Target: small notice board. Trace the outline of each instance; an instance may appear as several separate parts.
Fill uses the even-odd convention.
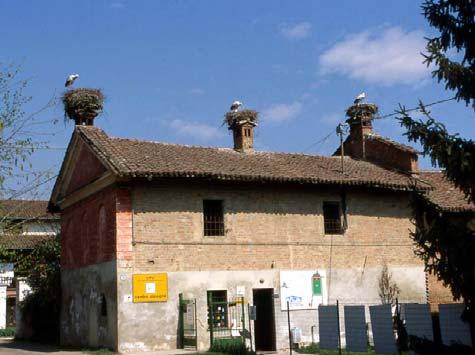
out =
[[[150,302],[166,302],[168,299],[168,279],[166,273],[160,273],[156,274],[133,274],[133,303]]]

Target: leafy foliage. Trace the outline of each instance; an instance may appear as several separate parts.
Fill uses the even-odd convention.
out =
[[[434,120],[426,109],[422,103],[420,103],[421,112],[429,119],[426,121],[421,120],[417,121],[411,118],[407,111],[402,106],[400,112],[400,122],[407,130],[406,135],[410,141],[420,142],[423,147],[423,154],[430,156],[433,165],[437,165],[443,167],[447,176],[456,186],[462,190],[471,201],[475,201],[475,143],[470,139],[463,139],[457,134],[453,135],[449,134],[445,126],[441,123]]]
[[[426,268],[451,288],[455,298],[463,298],[466,305],[466,315],[472,324],[475,325],[475,314],[472,310],[475,300],[475,265],[473,256],[475,251],[474,231],[467,226],[466,216],[443,213],[425,200],[424,196],[416,194],[413,205],[417,228],[413,235],[417,248],[417,254],[426,262]],[[434,66],[433,76],[446,83],[446,88],[455,91],[455,98],[475,107],[475,7],[473,1],[461,0],[426,0],[421,8],[430,25],[439,30],[439,36],[429,38],[426,46],[425,63]],[[432,164],[444,168],[448,179],[461,189],[471,201],[475,201],[475,143],[469,139],[463,139],[457,134],[449,134],[444,125],[435,121],[424,105],[420,103],[420,109],[427,121],[414,120],[403,106],[399,111],[401,125],[406,129],[409,140],[421,142],[423,149],[423,154],[431,156]],[[475,341],[475,330],[473,336]]]
[[[414,336],[410,336],[409,339],[410,345],[410,349],[416,351],[414,352],[420,355],[435,355],[433,354],[442,355],[466,355],[473,354],[473,348],[460,344],[454,344],[449,346],[433,342],[425,338],[421,338]]]
[[[13,327],[8,327],[4,329],[0,329],[0,337],[14,337],[15,335],[15,328]]]
[[[209,350],[210,352],[217,353],[222,353],[232,355],[255,355],[255,353],[247,348],[241,337],[237,337],[235,338],[215,339],[212,345]]]
[[[32,98],[25,96],[23,92],[27,84],[26,80],[18,79],[19,68],[8,67],[4,68],[0,67],[0,188],[3,184],[5,178],[13,173],[15,167],[19,167],[23,170],[24,164],[35,148],[31,138],[20,134],[25,125],[26,115],[22,108],[22,106],[28,103]]]
[[[2,199],[9,198],[13,195],[17,197],[22,194],[16,189],[7,193],[7,186],[13,188],[13,184],[6,184],[7,179],[15,180],[15,185],[20,185],[22,189],[26,189],[25,184],[31,182],[36,185],[32,188],[28,187],[27,193],[39,185],[38,180],[50,173],[46,171],[36,172],[31,170],[30,157],[36,149],[47,147],[47,143],[35,138],[36,133],[40,127],[58,123],[57,119],[50,119],[40,120],[41,115],[56,104],[56,100],[54,96],[43,106],[37,110],[26,114],[24,107],[31,103],[31,97],[24,93],[28,85],[28,79],[23,79],[19,67],[12,65],[4,65],[0,64],[0,195]]]
[[[430,25],[440,30],[440,35],[429,39],[426,48],[428,53],[424,55],[426,65],[435,64],[436,68],[433,72],[433,76],[446,83],[446,89],[455,90],[457,100],[462,100],[469,104],[471,103],[475,110],[475,6],[473,1],[461,0],[426,0],[422,7],[424,16],[426,17]],[[456,58],[461,57],[460,61],[451,58],[448,53],[450,49],[455,49],[458,55],[452,56]]]
[[[28,251],[22,250],[17,252],[11,251],[2,253],[4,258],[6,255],[11,260],[16,261],[15,268],[15,272],[26,276],[28,284],[32,287],[32,293],[27,296],[21,304],[21,308],[23,319],[27,320],[32,330],[32,339],[44,342],[57,342],[59,338],[60,287],[60,236],[41,242],[35,249]]]
[[[450,286],[455,299],[463,298],[470,307],[475,299],[475,257],[475,230],[471,229],[470,220],[474,217],[440,212],[437,208],[425,200],[424,196],[416,195],[412,203],[413,211],[417,227],[413,234],[413,238],[416,243],[416,254],[424,260],[426,266],[426,270],[438,276],[446,286]]]

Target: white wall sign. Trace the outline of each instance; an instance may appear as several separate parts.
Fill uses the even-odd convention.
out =
[[[326,276],[326,272],[323,270],[306,270],[290,271],[280,271],[280,283],[281,305],[281,310],[287,310],[287,302],[289,302],[289,310],[312,309],[317,309],[318,305],[322,304],[326,304],[327,297]],[[312,278],[317,272],[321,278],[321,295],[314,295],[312,287]]]
[[[244,297],[245,295],[245,286],[237,286],[236,291],[236,296],[239,297]]]

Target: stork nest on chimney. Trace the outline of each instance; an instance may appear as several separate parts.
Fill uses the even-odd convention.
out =
[[[366,116],[370,115],[371,116],[377,113],[378,111],[378,106],[374,104],[368,103],[360,103],[351,106],[347,109],[346,113],[347,117],[352,118],[356,118],[361,115]]]
[[[64,105],[65,117],[75,120],[80,119],[93,119],[103,111],[104,94],[98,89],[82,88],[75,89],[67,91],[63,94],[62,101]]]
[[[224,123],[227,124],[229,129],[231,129],[235,126],[237,125],[241,125],[245,123],[249,123],[255,126],[257,125],[258,117],[258,112],[253,110],[240,110],[242,111],[232,112],[233,111],[225,113]]]

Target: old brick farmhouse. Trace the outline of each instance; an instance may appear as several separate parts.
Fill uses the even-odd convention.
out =
[[[358,109],[348,110],[350,133],[343,146],[344,158],[340,157],[340,149],[331,157],[257,151],[253,149],[254,125],[244,119],[233,126],[234,148],[207,148],[110,137],[100,127],[76,125],[50,201],[50,209],[61,213],[62,233],[62,302],[61,339],[64,344],[91,346],[107,346],[122,352],[173,349],[182,344],[180,325],[183,321],[178,299],[196,300],[195,339],[198,349],[208,349],[211,329],[226,328],[232,336],[239,321],[232,312],[237,302],[212,308],[212,322],[207,307],[215,301],[232,301],[244,296],[245,302],[256,306],[257,317],[251,331],[255,348],[262,351],[288,347],[286,308],[289,301],[293,325],[302,330],[302,341],[311,341],[319,304],[379,304],[378,283],[383,264],[387,264],[400,290],[400,302],[427,302],[432,296],[422,261],[414,255],[410,232],[413,228],[409,199],[412,190],[425,191],[429,199],[448,211],[474,212],[474,207],[437,172],[422,172],[418,170],[416,150],[376,135],[372,126],[372,112],[363,103]],[[447,290],[435,290],[445,297]]]

